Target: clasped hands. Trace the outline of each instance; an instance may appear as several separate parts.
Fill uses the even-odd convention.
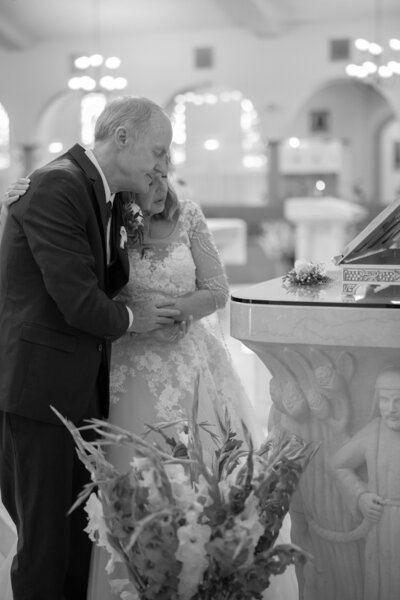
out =
[[[138,302],[130,306],[134,316],[133,323],[127,332],[136,333],[145,333],[152,332],[152,337],[158,341],[163,342],[175,342],[185,336],[189,329],[193,318],[191,315],[183,315],[182,311],[177,308],[173,300],[169,300],[152,302],[148,300],[143,302]]]

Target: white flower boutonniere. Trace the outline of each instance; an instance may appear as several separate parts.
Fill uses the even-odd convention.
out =
[[[131,206],[131,215],[133,220],[134,220],[136,227],[142,227],[144,223],[144,219],[142,210],[138,204],[134,203]]]
[[[130,245],[136,245],[141,248],[142,256],[143,258],[145,248],[144,247],[144,216],[140,207],[132,201],[129,196],[128,199],[124,201],[123,210],[124,221],[126,226],[126,232]]]
[[[120,247],[121,249],[125,249],[127,244],[128,239],[127,232],[124,226],[121,226],[120,231]]]

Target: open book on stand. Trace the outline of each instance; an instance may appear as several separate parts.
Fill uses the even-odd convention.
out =
[[[380,213],[346,246],[341,254],[334,259],[335,263],[342,268],[342,291],[346,294],[353,294],[358,286],[362,284],[381,284],[400,285],[400,198],[391,203]]]

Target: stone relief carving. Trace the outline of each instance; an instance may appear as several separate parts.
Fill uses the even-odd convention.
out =
[[[400,570],[398,564],[400,547],[400,369],[389,365],[378,374],[375,385],[375,398],[372,418],[368,424],[360,429],[334,456],[332,462],[336,478],[350,511],[362,521],[365,537],[363,600],[389,600],[400,597]],[[366,477],[362,477],[359,471],[360,467],[366,467]]]
[[[292,532],[292,541],[309,550],[314,557],[313,563],[309,563],[304,572],[298,572],[300,600],[335,600],[339,598],[351,600],[362,600],[362,566],[364,554],[364,525],[360,526],[360,519],[348,509],[346,502],[332,475],[331,458],[349,439],[349,421],[351,413],[351,400],[349,386],[355,371],[355,360],[352,354],[346,351],[335,352],[333,356],[314,347],[274,347],[273,352],[263,351],[261,356],[271,373],[270,392],[274,407],[270,415],[270,430],[284,428],[306,439],[321,445],[301,480],[298,492],[291,506]]]

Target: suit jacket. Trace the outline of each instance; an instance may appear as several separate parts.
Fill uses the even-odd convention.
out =
[[[109,367],[111,340],[120,336],[128,329],[129,319],[125,304],[110,299],[127,283],[129,270],[127,251],[119,235],[115,241],[113,266],[107,269],[106,250],[106,230],[107,220],[104,187],[99,173],[80,145],[76,145],[66,153],[33,173],[29,190],[10,207],[0,251],[0,409],[43,421],[60,423],[48,406],[53,405],[68,418],[75,422],[90,415],[89,405],[100,404],[102,416],[108,416],[109,390]],[[120,204],[116,196],[113,218],[114,231],[118,234],[123,224]]]

